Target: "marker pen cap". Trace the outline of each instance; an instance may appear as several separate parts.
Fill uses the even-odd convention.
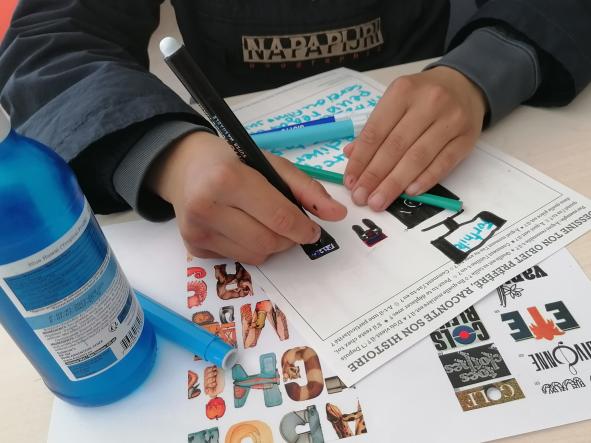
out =
[[[237,357],[237,350],[219,338],[216,338],[210,342],[205,351],[204,359],[215,364],[215,365],[224,369],[231,368],[235,364]]]

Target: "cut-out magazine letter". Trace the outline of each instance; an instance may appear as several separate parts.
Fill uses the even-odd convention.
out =
[[[591,202],[587,198],[560,184],[523,163],[481,143],[453,174],[429,192],[464,201],[464,210],[458,214],[398,198],[384,213],[352,205],[348,190],[339,185],[324,183],[328,191],[348,208],[348,216],[341,222],[320,224],[337,242],[340,248],[315,260],[310,259],[301,248],[293,248],[272,258],[259,269],[275,288],[277,303],[308,341],[324,356],[347,385],[353,384],[427,335],[439,325],[456,316],[509,278],[538,263],[591,228]],[[339,69],[279,88],[235,108],[238,116],[251,133],[335,114],[373,109],[385,88],[363,74],[345,69]],[[345,163],[342,149],[349,139],[274,151],[294,162],[342,173]]]

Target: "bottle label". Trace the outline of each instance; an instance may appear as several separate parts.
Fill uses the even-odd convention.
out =
[[[143,329],[144,319],[142,310],[86,201],[84,210],[75,225],[56,242],[35,254],[15,262],[0,267],[0,296],[5,293],[28,323],[71,381],[77,381],[97,375],[114,365],[130,351],[137,341]]]

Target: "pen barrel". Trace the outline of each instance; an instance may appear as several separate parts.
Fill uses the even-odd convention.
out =
[[[330,116],[328,117],[324,117],[319,119],[306,121],[292,125],[284,126],[266,130],[256,132],[254,135],[274,132],[285,131],[302,128],[304,127],[317,125],[321,124],[330,123],[336,121],[334,116]]]
[[[297,128],[290,130],[253,134],[252,137],[258,146],[264,149],[283,148],[304,145],[309,145],[326,141],[340,139],[354,136],[354,128],[352,120],[342,120],[327,123]]]
[[[277,189],[296,206],[301,207],[291,190],[272,166],[238,119],[226,103],[213,87],[198,65],[188,52],[185,46],[181,46],[176,52],[165,58],[166,62],[221,135],[226,139],[244,163],[258,171]]]
[[[161,49],[165,57],[166,62],[220,133],[230,144],[243,161],[266,178],[268,182],[280,192],[307,216],[306,212],[297,200],[291,190],[275,170],[259,148],[225,102],[218,94],[184,46],[180,45],[172,37],[161,40]],[[340,248],[335,240],[325,231],[321,229],[320,239],[314,243],[301,246],[310,259],[315,259]]]
[[[161,304],[155,301],[136,290],[137,297],[144,311],[146,319],[158,334],[187,349],[203,359],[215,364],[220,367],[223,367],[227,354],[234,351],[234,348],[207,330],[185,318]]]

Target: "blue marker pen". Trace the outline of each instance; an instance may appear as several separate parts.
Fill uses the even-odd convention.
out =
[[[256,135],[281,131],[283,131],[302,128],[303,127],[329,123],[344,119],[343,117],[339,119],[334,115],[312,120],[299,123],[261,131],[254,133]],[[350,118],[350,114],[346,114],[346,118]]]
[[[302,145],[308,145],[321,142],[357,136],[365,124],[369,116],[368,112],[363,113],[347,114],[333,116],[276,129],[256,133],[251,136],[260,148],[264,149],[283,148]]]
[[[224,369],[230,368],[236,363],[237,355],[237,350],[213,334],[138,291],[134,290],[147,320],[158,334],[187,349],[202,358]]]

